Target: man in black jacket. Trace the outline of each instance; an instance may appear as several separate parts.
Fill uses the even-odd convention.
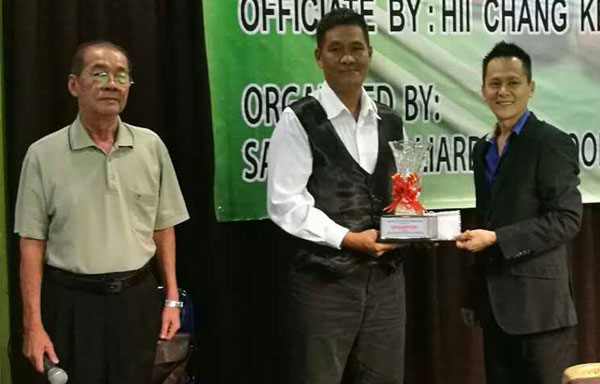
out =
[[[487,380],[491,384],[554,384],[560,382],[562,371],[574,361],[576,350],[576,315],[570,289],[566,243],[573,239],[579,231],[582,211],[581,197],[577,188],[579,168],[576,147],[568,135],[538,118],[526,107],[535,90],[529,55],[516,45],[501,42],[483,59],[482,96],[498,120],[493,130],[475,145],[473,155],[478,229],[466,231],[457,238],[457,247],[477,253],[474,273],[477,286],[476,314],[483,328]]]

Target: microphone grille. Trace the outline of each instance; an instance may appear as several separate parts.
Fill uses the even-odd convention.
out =
[[[63,384],[67,383],[68,379],[68,376],[66,372],[62,369],[58,367],[52,367],[52,368],[48,370],[47,375],[48,380],[50,384]]]

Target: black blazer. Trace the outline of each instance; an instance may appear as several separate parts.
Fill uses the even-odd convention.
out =
[[[582,207],[581,196],[577,188],[579,168],[576,146],[568,135],[543,121],[538,120],[532,112],[520,133],[511,135],[509,146],[500,162],[494,183],[491,188],[485,178],[485,151],[490,145],[484,137],[476,143],[473,154],[476,195],[476,214],[479,228],[495,230],[499,242],[476,255],[475,272],[481,282],[486,284],[492,314],[502,329],[509,334],[523,334],[549,330],[576,324],[577,320],[570,289],[566,244],[576,236],[581,224]]]

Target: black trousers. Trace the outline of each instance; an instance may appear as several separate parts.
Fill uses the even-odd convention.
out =
[[[567,327],[538,333],[521,335],[510,335],[501,330],[497,324],[493,323],[483,328],[486,375],[488,384],[560,384],[563,372],[568,366],[575,364],[576,352],[576,327]]]
[[[402,269],[390,274],[389,267],[361,265],[358,269],[346,276],[334,276],[327,272],[313,269],[309,266],[291,273],[288,333],[290,345],[288,380],[289,384],[326,384],[349,383],[378,384],[401,384],[403,380],[406,312],[405,308],[404,275]]]
[[[63,368],[69,376],[68,384],[112,384],[117,383],[140,384],[149,384],[154,360],[160,325],[162,302],[153,273],[147,273],[140,282],[118,293],[105,294],[91,293],[66,287],[44,278],[42,286],[42,311],[43,323],[53,343],[60,362],[59,366]],[[44,382],[40,376],[40,382]]]
[[[486,288],[483,286],[478,313],[483,330],[486,376],[488,384],[561,384],[563,371],[569,366],[575,364],[577,351],[577,340],[576,327],[567,327],[535,333],[517,335],[509,334],[500,328],[494,317]]]

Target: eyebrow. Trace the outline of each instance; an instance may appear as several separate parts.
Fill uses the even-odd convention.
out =
[[[89,68],[92,70],[106,70],[110,67],[109,66],[103,63],[96,63],[98,64],[94,64]],[[117,72],[128,72],[128,70],[127,68],[122,66],[118,66],[116,69]]]
[[[497,76],[489,77],[488,81],[501,80],[511,80],[515,79],[522,80],[522,77],[525,77],[526,79],[526,75],[522,75],[510,74],[506,76]]]
[[[356,46],[368,46],[368,44],[366,44],[366,42],[357,39],[349,42],[348,45],[353,47]],[[328,47],[340,45],[344,45],[344,43],[340,40],[332,40],[334,41],[327,42],[324,46]]]

